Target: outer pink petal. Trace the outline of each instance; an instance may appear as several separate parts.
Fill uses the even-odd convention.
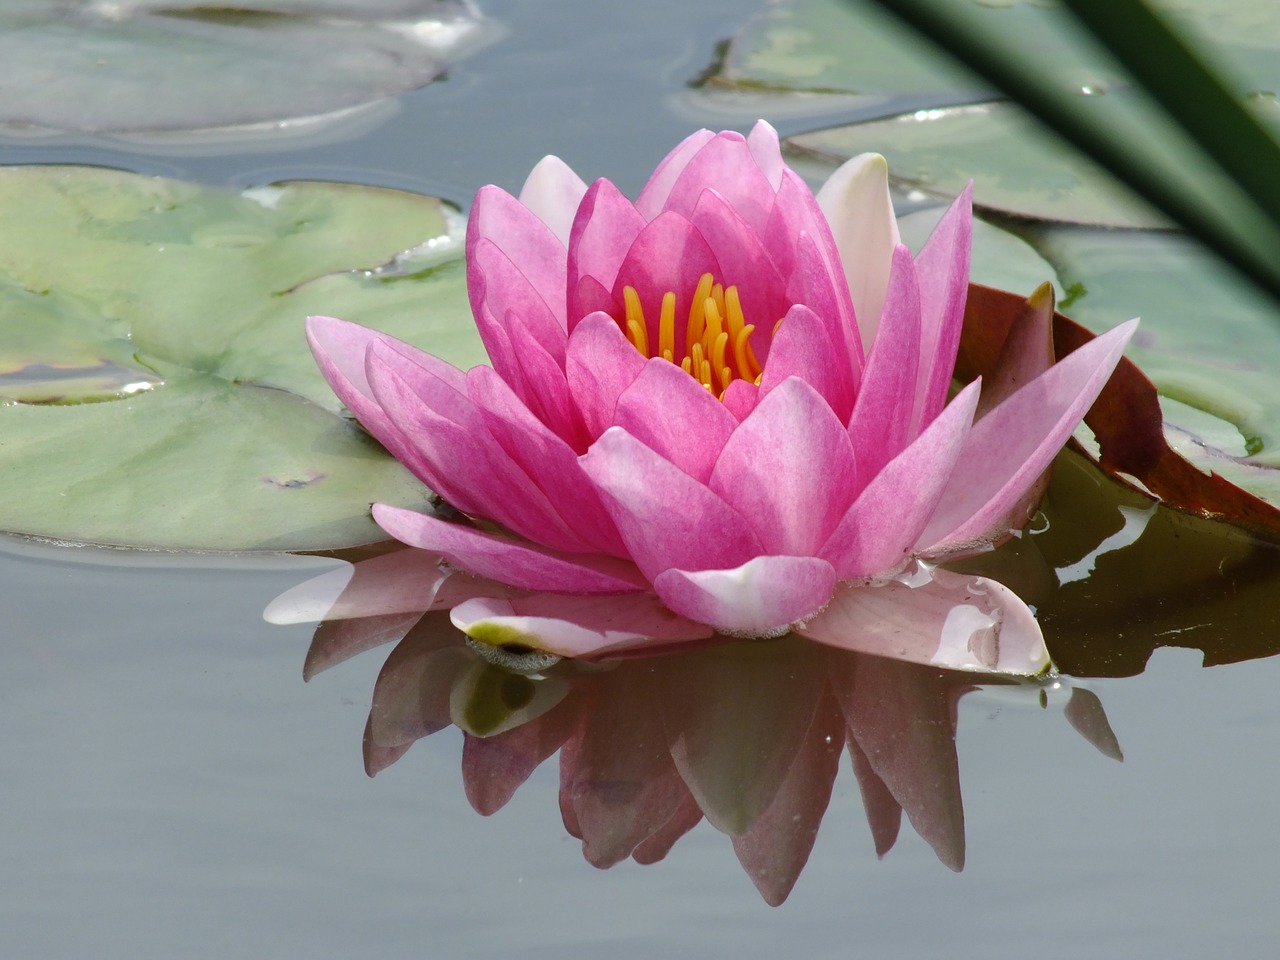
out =
[[[1025,676],[1041,675],[1051,664],[1036,617],[1014,593],[995,581],[934,569],[918,587],[900,581],[874,586],[843,582],[829,606],[798,629],[803,636],[835,647],[950,669]]]
[[[365,370],[367,349],[374,342],[399,342],[388,336],[356,324],[329,317],[314,316],[308,318],[306,325],[307,338],[320,370],[340,400],[357,418],[361,424],[391,452],[393,456],[439,493],[441,479],[412,443],[392,422],[373,395]],[[455,370],[460,384],[462,373]]]
[[[612,557],[582,554],[560,554],[535,545],[485,533],[469,526],[444,521],[432,516],[384,504],[373,504],[373,516],[380,526],[395,538],[410,545],[435,551],[467,571],[507,584],[530,590],[547,590],[578,593],[616,593],[642,589],[648,586],[632,565]]]
[[[898,569],[907,558],[936,508],[968,437],[981,385],[977,381],[964,389],[921,435],[868,482],[818,554],[832,562],[841,580],[868,578]]]
[[[660,646],[667,650],[673,642],[707,639],[713,635],[711,628],[676,615],[662,605],[653,594],[587,595],[542,593],[514,599],[479,598],[465,602],[451,611],[451,621],[463,632],[482,641],[499,631],[535,648],[567,657],[583,658],[600,656],[615,652]]]
[[[731,382],[725,390],[721,397],[721,405],[739,422],[745,419],[755,407],[759,397],[759,389],[753,382],[737,379]]]
[[[888,292],[878,334],[869,356],[852,416],[849,429],[864,476],[872,476],[901,451],[912,438],[911,417],[916,401],[920,340],[920,306],[916,273],[909,250],[901,244],[895,250]]]
[[[558,157],[548,155],[536,165],[526,179],[518,199],[546,224],[562,243],[567,246],[571,227],[578,207],[587,189],[586,185],[576,173]]]
[[[602,179],[592,184],[583,198],[572,225],[568,246],[567,267],[567,305],[569,330],[591,311],[610,308],[601,302],[595,285],[584,287],[584,280],[594,280],[599,290],[608,291],[613,289],[617,274],[627,254],[646,222],[627,198],[609,181]]]
[[[585,317],[572,331],[566,353],[566,377],[569,389],[583,419],[590,439],[597,438],[614,423],[616,405],[619,397],[639,375],[647,362],[622,333],[616,321],[609,315],[597,312]]]
[[[851,159],[834,172],[818,192],[816,199],[831,229],[853,305],[864,346],[870,345],[874,340],[885,297],[893,252],[900,239],[888,187],[887,165],[883,157],[875,154],[864,154]]]
[[[692,134],[673,149],[659,164],[637,197],[636,208],[647,220],[652,220],[663,210],[672,187],[689,162],[715,135],[711,130],[702,129]]]
[[[1106,384],[1137,324],[1137,320],[1125,323],[1082,346],[992,410],[974,426],[935,515],[917,543],[924,553],[937,556],[973,546],[1007,532],[1008,513],[1047,467]]]
[[[702,275],[708,272],[720,277],[721,270],[707,243],[689,221],[679,214],[666,212],[647,225],[636,238],[619,270],[611,292],[618,303],[624,302],[624,286],[631,286],[637,291],[644,314],[651,354],[658,348],[660,308],[664,293],[675,293],[676,342],[683,340],[685,325],[680,319],[688,317],[693,295]]]
[[[469,266],[473,261],[473,253],[477,244],[486,239],[496,244],[526,277],[556,317],[565,317],[565,282],[567,258],[565,246],[542,220],[508,193],[493,185],[486,185],[478,191],[474,200],[467,228],[466,257]],[[472,313],[480,313],[477,291],[471,290]],[[468,269],[469,287],[472,272]]]
[[[856,383],[846,355],[837,349],[830,338],[828,325],[804,304],[797,304],[788,311],[773,340],[760,384],[762,397],[790,377],[797,377],[809,384],[824,398],[843,426],[849,423],[853,407]]]
[[[971,182],[946,212],[915,260],[920,291],[921,313],[921,356],[918,376],[917,405],[913,419],[913,431],[917,432],[929,423],[943,407],[951,384],[960,337],[968,288],[972,224]]]
[[[765,395],[728,440],[713,469],[708,486],[748,519],[767,553],[798,556],[813,556],[853,501],[856,473],[854,453],[847,432],[825,401],[812,387],[798,378],[790,378]]]
[[[533,416],[491,368],[478,365],[468,373],[468,383],[472,397],[491,435],[503,450],[524,473],[531,485],[536,485],[554,506],[567,527],[596,551],[625,556],[621,540],[594,487],[581,469],[577,452]]]
[[[717,458],[738,425],[737,420],[706,388],[680,368],[664,360],[654,359],[648,361],[631,385],[618,397],[613,423],[701,483],[708,483]]]
[[[598,486],[636,565],[651,580],[670,566],[694,570],[734,568],[763,551],[747,520],[708,488],[620,428],[606,430],[580,462]]]
[[[486,429],[482,415],[469,398],[457,392],[412,358],[383,343],[375,343],[370,349],[366,368],[377,399],[397,428],[406,436],[414,438],[414,447],[433,472],[436,490],[458,510],[492,520],[525,537],[557,549],[588,552],[592,547],[569,528],[551,501],[511,459]]]
[[[734,569],[687,570],[667,569],[654,579],[654,586],[659,596],[668,607],[690,619],[710,624],[729,636],[781,636],[796,622],[811,616],[828,602],[835,588],[835,570],[825,561],[812,557],[758,556]]]

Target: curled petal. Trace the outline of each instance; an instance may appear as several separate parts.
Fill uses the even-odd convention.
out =
[[[779,636],[788,631],[791,625],[813,615],[831,598],[836,582],[834,569],[826,562],[815,557],[758,556],[734,569],[689,570],[667,569],[654,578],[654,587],[666,606],[688,618],[715,626],[720,632],[735,636]]]
[[[810,385],[824,398],[841,424],[849,424],[854,402],[854,382],[848,363],[848,357],[838,350],[828,334],[828,325],[804,304],[797,304],[789,309],[773,340],[760,384],[761,395],[766,394],[789,377],[797,377]]]
[[[492,241],[525,276],[556,317],[565,317],[565,283],[567,256],[565,246],[538,216],[509,194],[494,185],[481,187],[474,200],[467,228],[466,258],[469,265],[473,262],[475,247],[486,239]],[[473,312],[479,314],[481,305],[475,289],[469,289]]]
[[[690,161],[715,135],[711,130],[701,129],[685,139],[662,160],[638,195],[635,206],[646,220],[652,220],[664,209],[672,187]]]
[[[590,437],[597,438],[615,422],[615,410],[619,398],[645,367],[646,361],[622,333],[616,321],[606,313],[597,312],[587,316],[577,324],[570,336],[566,354],[566,380]]]
[[[773,206],[776,191],[765,174],[755,162],[745,138],[735,132],[727,131],[715,135],[693,156],[677,178],[663,206],[664,211],[674,211],[691,218],[704,190],[713,188],[724,197],[736,212],[756,231],[763,231]]]
[[[595,310],[609,309],[599,294],[612,290],[620,267],[646,222],[629,200],[609,181],[601,179],[592,184],[584,196],[573,221],[569,240],[566,269],[568,322],[571,327],[580,318]]]

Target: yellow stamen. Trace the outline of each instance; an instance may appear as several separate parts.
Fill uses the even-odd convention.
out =
[[[636,290],[628,285],[623,288],[627,333],[628,337],[640,353],[646,358],[650,358],[647,329],[639,296]]]
[[[663,295],[659,324],[659,354],[669,362],[673,361],[675,340],[674,333],[675,293],[669,291]]]
[[[757,325],[747,323],[737,286],[716,283],[712,273],[705,273],[699,279],[690,304],[683,342],[684,354],[678,362],[680,367],[719,399],[736,378],[759,385],[762,381],[763,367],[755,354],[750,341]],[[637,290],[630,286],[623,286],[624,314],[619,323],[627,338],[645,358],[658,358],[677,364],[676,291],[667,291],[662,297],[656,331],[656,350],[651,350],[650,331]],[[772,326],[776,337],[782,320]]]
[[[726,349],[729,338],[728,332],[723,332],[716,338],[711,351],[711,360],[715,370],[719,372],[724,371],[720,385],[721,391],[726,387],[732,378],[732,373],[726,364]]]
[[[744,379],[750,379],[754,374],[759,372],[759,366],[755,361],[754,355],[750,353],[749,340],[750,336],[755,329],[754,325],[745,325],[739,330],[734,338],[733,347],[734,358],[740,373]]]
[[[686,357],[692,354],[694,344],[702,340],[705,327],[705,319],[704,304],[711,291],[713,283],[713,275],[705,272],[701,277],[694,293],[690,308],[686,336]]]

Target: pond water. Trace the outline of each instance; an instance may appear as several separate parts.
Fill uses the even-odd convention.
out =
[[[1147,533],[1154,545],[1124,568],[1107,568],[1109,526],[1085,549],[1043,550],[1068,586],[1039,598],[1052,639],[1097,677],[1075,683],[1100,701],[1124,757],[1119,763],[1072,728],[1069,687],[981,687],[958,698],[956,756],[963,799],[964,871],[952,872],[909,825],[879,860],[861,790],[845,756],[809,862],[784,906],[766,906],[722,833],[703,821],[656,864],[593,869],[561,821],[557,764],[542,764],[501,811],[482,818],[468,804],[460,764],[464,738],[455,728],[433,734],[372,780],[365,775],[360,745],[373,686],[389,649],[362,654],[303,684],[302,668],[314,627],[267,625],[261,611],[281,592],[340,563],[322,557],[187,556],[63,547],[14,539],[0,541],[0,608],[7,637],[0,655],[0,807],[0,920],[6,956],[27,958],[617,956],[1129,957],[1272,956],[1279,927],[1273,901],[1280,884],[1280,835],[1273,813],[1280,786],[1280,659],[1274,657],[1280,589],[1274,552],[1165,517]],[[746,123],[699,113],[685,86],[756,5],[732,0],[688,4],[490,1],[484,11],[507,25],[506,38],[456,66],[447,79],[405,97],[400,113],[356,140],[271,153],[141,154],[75,144],[7,145],[0,163],[90,162],[217,183],[256,184],[287,177],[345,179],[433,192],[464,204],[484,181],[514,189],[542,153],[557,152],[588,178],[606,174],[633,195],[654,163],[693,126]],[[779,121],[788,130],[834,120]],[[1124,604],[1114,600],[1127,583],[1139,586]]]

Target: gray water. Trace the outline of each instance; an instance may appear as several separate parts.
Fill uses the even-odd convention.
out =
[[[785,906],[766,907],[735,859],[728,839],[703,822],[658,865],[623,864],[603,873],[589,866],[559,819],[555,762],[542,766],[499,814],[482,819],[466,804],[459,769],[461,734],[451,729],[424,740],[373,781],[362,770],[360,738],[382,652],[364,654],[304,684],[300,675],[312,628],[267,626],[260,611],[279,592],[336,563],[319,558],[185,557],[67,548],[6,539],[0,545],[0,810],[0,955],[17,958],[673,957],[1267,957],[1275,955],[1280,859],[1275,797],[1280,796],[1280,660],[1273,658],[1202,669],[1198,650],[1158,649],[1141,676],[1085,682],[1103,703],[1126,759],[1105,758],[1068,726],[1061,705],[1002,689],[981,690],[960,700],[958,744],[968,850],[966,870],[952,874],[908,826],[883,862],[877,859],[847,759],[808,866]],[[542,153],[558,152],[588,178],[607,174],[632,194],[672,143],[715,117],[695,117],[685,87],[755,4],[722,0],[699,4],[512,1],[484,7],[510,27],[507,39],[454,67],[448,79],[407,97],[399,115],[355,142],[271,154],[145,155],[74,144],[0,148],[0,162],[95,162],[222,183],[253,184],[283,177],[329,177],[427,190],[464,203],[483,181],[514,188]]]

